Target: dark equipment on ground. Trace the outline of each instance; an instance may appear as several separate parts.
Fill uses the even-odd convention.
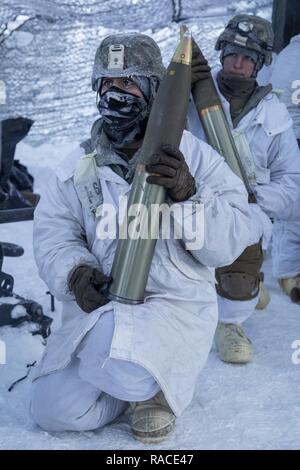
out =
[[[38,329],[31,334],[35,335],[40,334],[43,338],[47,338],[51,334],[50,326],[52,322],[52,319],[44,314],[42,306],[36,302],[25,298],[16,294],[13,292],[14,280],[12,276],[2,271],[3,260],[4,256],[15,257],[21,256],[24,251],[20,246],[2,242],[0,245],[0,327],[8,325],[15,327],[25,322],[31,322],[38,325]],[[24,315],[19,315],[14,319],[13,310],[18,306],[23,307]],[[16,303],[9,303],[8,300],[16,299]],[[1,298],[3,298],[3,304],[1,299]]]
[[[0,146],[0,223],[6,223],[18,221],[32,220],[34,210],[39,198],[33,191],[33,178],[27,170],[27,168],[18,161],[14,160],[15,152],[17,144],[27,136],[33,123],[31,119],[22,117],[6,119],[0,122],[1,129],[0,130],[1,139]]]
[[[33,192],[33,178],[27,170],[27,168],[19,162],[14,160],[16,146],[28,133],[33,123],[30,119],[21,117],[3,120],[0,124],[1,128],[0,157],[0,224],[3,223],[23,221],[33,219],[33,213],[39,197]],[[0,327],[8,325],[15,327],[25,322],[30,322],[35,324],[39,327],[31,334],[35,335],[40,334],[43,338],[47,338],[51,334],[50,326],[53,320],[49,317],[44,315],[42,306],[33,300],[26,299],[13,292],[14,280],[12,276],[2,271],[3,259],[5,256],[10,257],[18,257],[23,255],[24,251],[22,247],[10,243],[0,242]]]

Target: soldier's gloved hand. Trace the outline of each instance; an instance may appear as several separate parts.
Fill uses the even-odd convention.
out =
[[[100,292],[100,288],[109,283],[112,279],[111,277],[107,276],[95,268],[87,265],[81,265],[77,268],[76,268],[70,277],[69,282],[69,288],[74,293],[76,301],[80,308],[87,313],[89,313],[109,302],[109,300]]]
[[[178,202],[188,200],[196,191],[196,187],[194,177],[192,176],[186,163],[183,154],[177,149],[168,145],[164,145],[158,154],[152,155],[150,163],[146,167],[147,172],[151,173],[151,175],[147,177],[147,182],[151,184],[156,184],[160,186],[164,186],[167,190],[168,194],[173,201]]]
[[[206,79],[211,77],[211,68],[208,64],[207,60],[204,57],[199,47],[193,38],[192,55],[192,75],[191,82],[192,88],[194,84],[200,80]]]

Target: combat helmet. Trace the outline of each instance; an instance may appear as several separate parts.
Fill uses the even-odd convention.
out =
[[[94,91],[98,90],[101,79],[108,76],[113,77],[123,77],[134,76],[157,77],[160,82],[165,72],[165,68],[163,64],[160,49],[154,40],[149,36],[139,33],[121,33],[107,36],[101,43],[96,52],[92,76],[92,87]]]
[[[253,15],[241,14],[233,17],[228,23],[224,31],[220,35],[216,43],[215,48],[217,50],[222,50],[229,44],[237,46],[242,52],[243,48],[258,53],[259,61],[257,67],[258,70],[264,65],[270,65],[272,61],[272,54],[274,39],[274,33],[270,22],[260,17]]]

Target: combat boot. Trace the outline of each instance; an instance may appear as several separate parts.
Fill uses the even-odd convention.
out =
[[[279,279],[279,283],[282,289],[291,299],[294,303],[300,303],[300,275],[298,275],[293,277],[284,279]]]
[[[215,342],[219,355],[220,359],[225,362],[231,363],[242,364],[250,362],[252,358],[252,348],[250,339],[246,336],[240,324],[226,323],[219,322],[216,330],[215,337]]]
[[[161,442],[167,438],[174,428],[175,424],[175,416],[168,404],[164,396],[162,391],[159,391],[153,398],[141,402],[131,403],[131,407],[133,411],[131,421],[131,426],[134,437],[145,444],[156,444]]]

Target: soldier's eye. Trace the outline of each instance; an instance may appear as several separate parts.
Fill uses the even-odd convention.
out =
[[[108,88],[108,87],[112,86],[113,80],[108,78],[104,79],[103,79],[102,83],[102,87]]]
[[[130,79],[125,79],[124,78],[123,83],[126,88],[130,88],[130,87],[135,85],[135,83]]]

